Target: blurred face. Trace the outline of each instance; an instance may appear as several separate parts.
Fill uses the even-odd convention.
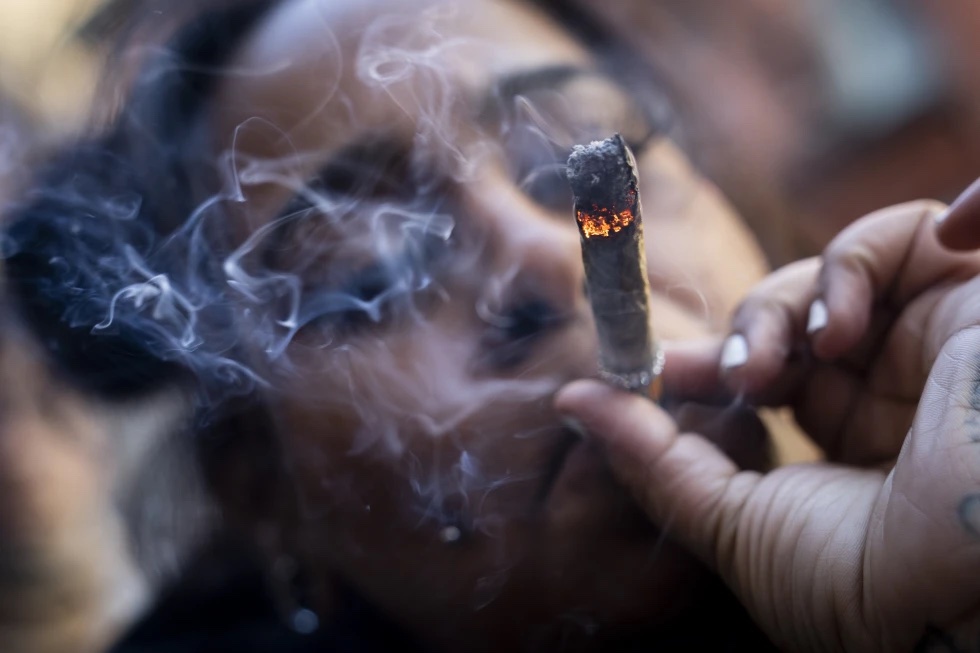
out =
[[[516,4],[476,0],[455,4],[426,0],[294,0],[273,12],[240,50],[209,114],[216,155],[223,163],[233,204],[232,228],[240,248],[225,269],[244,297],[239,323],[270,383],[267,395],[301,509],[295,535],[309,572],[340,578],[424,639],[451,647],[545,646],[616,628],[658,623],[687,606],[701,572],[642,519],[606,469],[601,453],[564,427],[550,405],[553,393],[566,381],[596,374],[597,351],[563,164],[572,144],[620,133],[635,147],[641,172],[656,328],[667,339],[708,333],[762,270],[759,254],[731,214],[655,133],[649,116],[625,91],[599,72],[586,52],[546,18]]]

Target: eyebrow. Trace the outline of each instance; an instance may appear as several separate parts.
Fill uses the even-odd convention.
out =
[[[582,78],[603,77],[601,72],[593,68],[567,64],[558,64],[509,73],[497,79],[476,106],[480,107],[478,118],[483,122],[497,113],[501,104],[534,91],[559,89],[571,82]],[[412,146],[395,134],[376,133],[367,135],[361,140],[350,143],[334,154],[322,165],[312,179],[339,181],[334,175],[339,174],[365,171],[382,161],[389,161],[408,152]],[[352,171],[352,163],[357,165]],[[624,88],[623,93],[629,95]]]
[[[536,91],[560,89],[573,81],[592,78],[602,78],[618,86],[598,69],[581,65],[565,64],[555,64],[508,73],[494,81],[481,100],[476,103],[479,108],[477,116],[479,121],[486,122],[497,116],[502,106],[506,106],[516,98]],[[323,164],[311,179],[336,185],[342,184],[346,175],[353,175],[345,181],[354,185],[358,174],[374,169],[378,165],[406,155],[412,145],[393,133],[376,133],[364,136],[361,140],[350,143],[334,154]],[[296,221],[289,221],[284,227],[279,240],[289,236]],[[631,143],[635,150],[646,144],[646,140],[642,143]],[[624,96],[634,100],[627,89],[621,89]],[[658,131],[650,124],[650,137]]]
[[[367,135],[362,139],[346,145],[336,152],[307,180],[307,184],[312,186],[315,192],[320,192],[325,188],[336,190],[343,186],[349,186],[343,192],[351,192],[367,174],[379,174],[385,166],[398,161],[408,155],[410,145],[396,135],[384,132]],[[270,234],[266,254],[270,255],[291,238],[302,221],[300,214],[316,207],[307,197],[301,194],[294,194],[277,216],[284,223]]]

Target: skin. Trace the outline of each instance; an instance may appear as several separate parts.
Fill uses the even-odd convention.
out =
[[[977,398],[980,340],[980,254],[944,251],[939,238],[949,241],[956,233],[934,223],[945,207],[934,202],[916,202],[889,208],[862,219],[840,234],[819,259],[795,264],[774,273],[753,291],[735,314],[732,334],[746,339],[749,354],[744,362],[721,370],[704,364],[700,372],[755,402],[791,406],[802,428],[827,451],[827,462],[785,467],[766,474],[738,471],[726,456],[695,433],[685,432],[656,407],[586,381],[565,388],[557,397],[558,408],[582,421],[608,449],[618,477],[630,486],[653,519],[677,514],[676,534],[723,576],[774,642],[787,650],[976,650],[980,639],[980,585],[972,572],[980,561],[980,539],[977,527],[980,403]],[[817,300],[827,307],[826,324],[809,320]],[[710,356],[687,358],[690,374]],[[953,210],[960,227],[969,219]]]
[[[254,359],[279,381],[267,395],[291,472],[287,495],[299,498],[294,522],[279,513],[270,537],[326,587],[338,575],[428,641],[458,649],[482,641],[493,651],[514,642],[548,648],[548,633],[533,642],[525,636],[572,614],[581,625],[655,622],[680,609],[699,572],[645,527],[604,467],[606,458],[643,507],[727,580],[774,639],[786,648],[967,650],[976,643],[977,492],[972,454],[976,427],[976,258],[942,253],[931,234],[935,205],[906,205],[861,222],[838,239],[823,259],[779,272],[763,283],[738,312],[734,327],[749,345],[746,361],[724,371],[724,384],[752,401],[791,405],[807,431],[828,450],[832,463],[786,468],[764,476],[738,470],[717,448],[649,404],[587,381],[568,388],[557,399],[559,411],[576,417],[598,438],[549,492],[543,506],[526,492],[522,472],[539,479],[562,433],[547,387],[594,373],[595,347],[573,273],[567,229],[516,189],[497,156],[450,184],[461,244],[441,299],[413,321],[355,336],[308,328],[296,333],[283,355],[268,362],[257,345]],[[1,356],[6,392],[0,435],[4,500],[0,514],[4,551],[20,553],[37,582],[25,587],[18,572],[4,578],[0,615],[12,650],[78,650],[107,641],[105,595],[121,596],[103,559],[106,528],[89,529],[109,515],[104,436],[91,406],[47,376],[27,342],[5,329]],[[223,86],[211,119],[217,159],[234,147],[237,162],[262,161],[278,181],[244,180],[232,227],[242,240],[264,226],[337,147],[381,127],[413,135],[422,122],[409,81],[392,85],[390,94],[333,72],[363,42],[365,22],[386,14],[418,19],[419,4],[288,3],[241,53],[240,74]],[[650,226],[654,283],[660,332],[676,338],[708,333],[752,278],[758,255],[731,215],[665,145],[641,156]],[[487,35],[489,53],[436,57],[452,89],[481,86],[480,67],[588,60],[585,54],[534,14],[473,3],[461,23],[445,16],[441,34]],[[474,308],[485,293],[503,307],[516,288],[529,288],[567,315],[511,369],[471,370],[487,329]],[[678,394],[716,393],[719,341],[670,348],[668,387]],[[969,249],[976,219],[970,192],[938,229],[941,242]],[[461,452],[479,457],[483,484],[455,493],[449,508],[409,481],[429,478],[436,489],[460,487]],[[499,141],[451,112],[454,146]],[[374,256],[377,241],[344,238],[342,270]],[[816,296],[827,302],[828,322],[819,332],[805,335],[808,308]],[[450,548],[438,540],[446,521],[465,526],[465,538]],[[313,247],[343,239],[327,229],[296,239]],[[290,266],[295,246],[268,258],[268,270]],[[68,614],[35,621],[56,595]],[[259,323],[254,306],[243,305],[241,324]],[[500,392],[500,381],[520,380],[521,393]],[[734,268],[718,264],[716,252],[733,253]],[[474,612],[474,603],[489,586],[490,602]],[[357,108],[339,115],[331,98]],[[829,390],[846,387],[847,402]],[[317,607],[329,617],[326,593]]]
[[[216,159],[224,165],[231,203],[228,228],[241,248],[239,279],[287,278],[302,283],[299,310],[350,282],[350,272],[414,246],[403,236],[434,217],[452,219],[452,237],[434,243],[447,251],[428,271],[434,282],[375,323],[355,317],[353,326],[328,315],[300,326],[270,346],[266,340],[281,304],[241,302],[239,321],[255,367],[274,382],[264,393],[288,473],[282,493],[291,507],[253,527],[274,555],[294,557],[315,587],[316,608],[328,618],[334,579],[349,585],[429,644],[455,650],[598,646],[604,636],[665,623],[689,606],[704,579],[701,567],[651,527],[610,473],[602,453],[567,430],[551,399],[563,382],[596,375],[596,341],[583,286],[578,237],[568,204],[549,204],[522,185],[517,170],[550,149],[514,107],[546,115],[541,124],[562,147],[631,127],[636,112],[624,91],[596,75],[577,73],[573,84],[527,87],[520,100],[493,94],[502,79],[528,71],[568,66],[595,71],[591,57],[552,22],[526,7],[505,2],[467,2],[464,9],[442,2],[296,0],[280,6],[240,49],[206,119]],[[668,143],[655,138],[639,151],[657,329],[667,339],[709,335],[764,269],[761,254],[732,211]],[[402,195],[374,190],[352,204],[349,190],[320,191],[314,198],[320,208],[291,219],[289,205],[341,151],[381,135],[408,153],[422,182]],[[764,465],[764,440],[724,428],[717,440],[745,464]],[[533,325],[516,338],[506,325],[529,306]],[[684,391],[683,369],[667,386]]]
[[[130,562],[123,523],[112,502],[113,469],[122,469],[120,439],[143,432],[156,413],[134,407],[133,422],[126,426],[52,375],[30,334],[7,312],[0,320],[0,484],[0,558],[0,649],[38,653],[72,650],[95,653],[104,650],[146,604],[148,598],[145,580]]]

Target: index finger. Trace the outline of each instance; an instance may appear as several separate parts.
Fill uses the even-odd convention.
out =
[[[842,232],[824,251],[820,282],[820,295],[828,314],[825,324],[812,335],[813,352],[820,358],[830,360],[850,351],[868,336],[873,307],[885,304],[899,311],[925,290],[945,281],[960,280],[975,275],[980,268],[980,258],[975,254],[953,254],[940,246],[933,228],[934,217],[943,211],[943,204],[931,201],[915,201],[882,209],[856,222]]]

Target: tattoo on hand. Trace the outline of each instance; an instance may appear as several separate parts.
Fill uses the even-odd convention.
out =
[[[963,498],[960,503],[957,511],[961,526],[971,535],[976,537],[980,537],[980,494],[971,494]]]
[[[975,537],[980,537],[980,494],[968,494],[961,500],[957,513],[960,519],[960,524],[966,532]]]

